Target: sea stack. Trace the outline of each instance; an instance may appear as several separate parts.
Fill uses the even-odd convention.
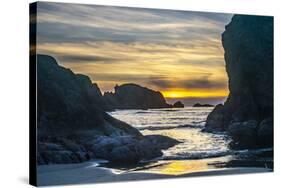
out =
[[[184,104],[180,101],[178,101],[174,103],[173,106],[175,108],[184,108]]]
[[[229,78],[229,95],[224,105],[217,105],[213,111],[208,116],[206,124],[205,131],[217,132],[218,131],[227,131],[229,135],[233,137],[236,141],[231,145],[236,148],[267,147],[273,145],[273,17],[235,15],[226,27],[225,31],[222,35],[222,42],[225,53],[226,72]],[[252,140],[244,139],[250,136]]]
[[[192,106],[194,107],[214,107],[214,105],[208,104],[203,104],[197,103]]]
[[[115,92],[105,92],[103,97],[106,104],[108,106],[112,109],[143,109],[164,108],[170,108],[173,106],[169,104],[168,105],[163,95],[159,91],[155,91],[151,89],[135,84],[131,83],[127,84],[125,84],[118,86],[117,84],[115,87]]]

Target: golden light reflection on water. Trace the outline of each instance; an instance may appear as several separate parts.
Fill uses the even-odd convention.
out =
[[[207,159],[195,160],[177,160],[169,161],[165,164],[161,165],[160,166],[156,168],[152,168],[147,171],[149,172],[171,175],[180,175],[189,173],[207,171],[216,169],[215,165],[214,167],[214,163],[219,162],[226,162],[230,160],[232,158],[230,157],[220,157],[218,158]]]
[[[169,155],[176,155],[177,153],[188,152],[192,153],[202,149],[210,149],[215,147],[219,147],[218,141],[217,141],[210,135],[202,132],[198,129],[174,129],[170,130],[165,130],[153,131],[145,130],[141,132],[145,135],[158,134],[170,137],[180,141],[184,141],[184,142],[164,151],[164,155],[168,154]],[[199,159],[187,160],[171,160],[162,162],[156,167],[150,168],[147,172],[171,175],[179,175],[196,172],[208,171],[217,169],[217,167],[213,164],[218,162],[223,163],[231,160],[231,156],[226,156],[224,157],[208,158],[197,160]],[[222,147],[227,147],[224,144],[219,146]]]
[[[227,162],[232,159],[230,156],[226,157],[217,157],[225,155],[228,150],[227,146],[229,141],[223,135],[219,135],[202,132],[200,126],[203,126],[208,114],[213,109],[205,108],[191,108],[178,109],[174,110],[168,109],[164,109],[140,111],[120,111],[112,112],[113,117],[126,122],[139,128],[148,128],[146,129],[139,129],[143,135],[164,135],[182,142],[168,149],[162,151],[163,155],[159,161],[156,161],[137,168],[135,171],[139,171],[151,173],[174,175],[188,174],[189,173],[216,170],[222,166],[215,166],[214,163],[222,163]],[[186,125],[190,125],[199,126],[199,128],[180,128],[177,126]],[[150,129],[152,126],[159,129]],[[165,129],[165,126],[173,128]],[[197,124],[192,122],[203,122]],[[135,113],[137,112],[144,112],[142,113]]]
[[[177,129],[174,129],[170,130],[158,130],[154,131],[146,130],[140,132],[145,135],[149,135],[158,134],[170,137],[180,141],[186,140],[184,142],[189,141],[189,144],[194,145],[189,147],[192,147],[201,143],[204,144],[213,144],[211,143],[215,141],[213,139],[209,134],[205,133],[202,133],[200,130],[196,129],[183,129],[179,130]],[[177,148],[175,145],[174,149]],[[191,144],[192,143],[194,144]]]
[[[188,138],[191,138],[192,135],[192,140],[196,135],[192,134],[194,133],[187,130],[183,129],[179,131],[177,130],[175,130],[171,129],[173,130],[155,130],[157,131],[145,130],[142,131],[141,130],[142,134],[146,135],[161,134],[161,135],[170,137],[175,139],[180,140]]]
[[[192,160],[187,162],[185,161],[174,161],[169,164],[164,166],[160,171],[160,172],[164,174],[179,175],[185,173],[191,172],[202,171],[208,169],[208,163],[204,161],[192,161]]]

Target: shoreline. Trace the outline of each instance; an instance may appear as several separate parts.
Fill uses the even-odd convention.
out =
[[[124,171],[119,173],[118,170],[108,168],[104,167],[97,167],[98,163],[94,162],[84,162],[86,163],[72,164],[67,164],[41,165],[37,167],[38,179],[38,186],[49,186],[53,185],[74,184],[102,183],[118,182],[125,181],[153,180],[165,178],[173,178],[194,177],[203,176],[226,175],[237,174],[258,173],[273,172],[273,170],[271,169],[255,167],[247,167],[229,168],[225,168],[211,169],[177,175],[158,173],[154,173],[142,171]]]

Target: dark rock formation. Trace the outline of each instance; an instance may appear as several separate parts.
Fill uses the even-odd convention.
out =
[[[254,120],[251,120],[240,123],[242,122],[237,122],[230,124],[227,131],[230,136],[231,136],[233,140],[231,143],[231,147],[235,149],[238,148],[238,149],[251,148],[256,147],[257,131],[256,131],[258,124],[258,122]]]
[[[225,52],[226,69],[229,79],[229,89],[230,93],[224,105],[220,105],[216,106],[213,112],[209,114],[206,124],[206,131],[226,131],[231,124],[239,122],[240,125],[243,125],[250,120],[254,120],[258,122],[258,125],[255,130],[259,135],[253,145],[257,144],[262,147],[264,142],[268,145],[272,145],[273,131],[272,123],[259,123],[266,119],[272,119],[273,115],[273,17],[240,15],[235,15],[230,23],[226,27],[226,29],[222,36],[222,42]],[[261,131],[261,130],[265,129],[267,133],[262,135]],[[248,134],[252,134],[253,129],[251,129]],[[238,138],[235,142],[239,142]]]
[[[163,142],[162,138],[155,137],[152,141],[149,136],[144,136],[136,129],[127,124],[112,117],[104,111],[105,104],[100,100],[102,96],[97,85],[91,83],[91,81],[87,76],[79,74],[75,74],[70,70],[58,65],[55,59],[46,55],[37,55],[37,131],[38,151],[37,158],[38,164],[65,163],[75,163],[84,161],[96,157],[102,157],[106,159],[115,161],[127,159],[130,162],[136,162],[140,160],[158,156],[162,154],[161,150],[166,148],[162,143],[158,145],[153,142]],[[107,143],[109,138],[119,143],[124,137],[128,137],[132,140],[127,140],[127,144],[122,144],[122,148]],[[92,144],[98,141],[106,143],[105,147],[111,146],[110,151],[104,154],[99,153],[101,146]],[[174,140],[168,137],[164,140],[170,147],[178,142]],[[150,145],[152,146],[141,150],[142,143],[146,143],[146,146]],[[126,153],[131,155],[125,156]]]
[[[136,162],[142,159],[149,159],[159,157],[164,153],[158,148],[166,149],[173,146],[179,142],[168,137],[157,135],[152,135],[144,137],[141,141],[134,137],[128,136],[122,136],[111,138],[113,137],[100,137],[92,143],[92,149],[97,157],[105,159],[112,161],[123,162]]]
[[[192,106],[194,107],[214,107],[214,105],[208,104],[203,104],[197,103]]]
[[[54,58],[44,55],[37,55],[37,94],[38,112],[37,116],[38,122],[38,137],[52,135],[64,135],[75,134],[79,131],[94,130],[103,134],[109,135],[117,129],[122,134],[126,134],[128,133],[137,135],[141,135],[136,129],[125,123],[117,120],[111,117],[100,108],[93,95],[100,95],[96,92],[97,88],[93,85],[88,77],[84,75],[76,75],[70,70],[59,66]]]
[[[116,85],[114,89],[115,89],[115,93],[109,92],[105,92],[104,95],[104,101],[105,101],[107,106],[108,106],[112,109],[141,109],[162,108],[169,108],[173,106],[171,105],[166,103],[166,101],[162,94],[158,91],[156,91],[140,86],[136,84],[124,84],[120,86]]]
[[[261,146],[269,147],[267,146],[273,146],[273,119],[271,118],[267,118],[261,122],[257,131],[257,133],[258,139],[257,137],[258,143]]]
[[[173,106],[175,108],[184,108],[184,104],[180,101],[178,101],[174,103]]]
[[[57,143],[39,141],[37,147],[39,151],[38,153],[37,160],[39,165],[44,164],[58,164],[73,163],[77,163],[89,160],[90,158],[85,148],[82,146],[70,141],[65,139],[65,141],[61,140],[56,142]]]
[[[209,114],[207,118],[205,127],[203,131],[210,132],[215,132],[220,131],[218,132],[225,131],[225,126],[226,124],[227,126],[228,122],[225,118],[226,117],[224,107],[225,106],[221,104],[217,104],[219,105],[216,105],[212,112]]]

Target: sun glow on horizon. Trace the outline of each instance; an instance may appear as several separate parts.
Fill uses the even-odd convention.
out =
[[[166,99],[167,98],[181,98],[196,97],[200,98],[200,97],[204,98],[213,97],[224,97],[228,96],[229,91],[225,90],[170,90],[166,91],[160,91]]]

